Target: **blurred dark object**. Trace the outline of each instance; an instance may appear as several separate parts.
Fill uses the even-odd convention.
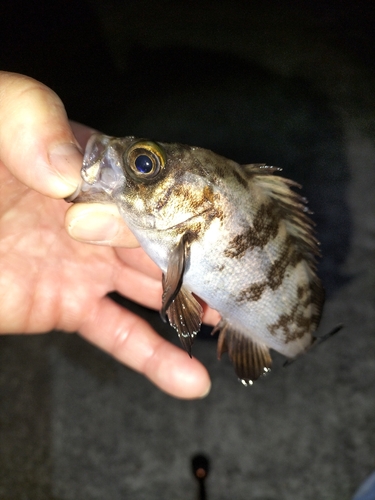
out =
[[[192,459],[192,463],[193,473],[198,482],[199,486],[199,491],[198,500],[206,500],[207,498],[205,483],[205,481],[209,472],[209,460],[205,455],[201,454],[196,454]]]

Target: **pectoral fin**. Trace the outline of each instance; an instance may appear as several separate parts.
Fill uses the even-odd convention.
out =
[[[160,313],[163,320],[166,321],[166,315],[170,323],[176,330],[183,346],[191,357],[191,348],[193,341],[201,326],[203,310],[199,303],[193,296],[190,291],[183,287],[183,276],[185,269],[189,249],[188,238],[188,234],[184,234],[179,243],[171,253],[168,264],[167,272],[163,277],[162,283],[163,287],[162,306]]]
[[[250,385],[262,375],[266,374],[271,369],[272,361],[268,347],[264,344],[255,341],[237,331],[229,325],[225,320],[221,320],[213,332],[220,330],[218,342],[218,356],[219,360],[223,352],[228,352],[229,357],[234,366],[236,374],[244,385]]]
[[[168,267],[165,276],[163,273],[163,279],[162,283],[163,287],[162,306],[160,313],[164,321],[166,320],[166,313],[171,304],[179,292],[181,288],[183,280],[183,275],[187,258],[188,246],[186,233],[184,234],[177,245],[172,251],[169,257]]]
[[[166,312],[170,323],[176,330],[183,346],[191,357],[191,349],[195,336],[199,332],[202,320],[203,311],[201,306],[191,293],[182,286],[179,292]]]

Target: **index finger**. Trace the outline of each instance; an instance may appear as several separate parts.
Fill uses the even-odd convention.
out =
[[[64,107],[58,96],[50,89],[41,83],[31,78],[14,73],[0,72],[0,160],[16,178],[26,185],[42,194],[56,198],[63,198],[72,194],[80,183],[80,169],[82,158],[80,147],[70,127]]]
[[[109,297],[104,297],[98,304],[94,305],[79,329],[81,336],[93,343],[129,367],[141,373],[162,390],[173,396],[185,399],[201,398],[207,395],[211,385],[208,373],[204,367],[197,359],[189,357],[186,352],[180,349],[158,335],[147,322],[116,304]]]

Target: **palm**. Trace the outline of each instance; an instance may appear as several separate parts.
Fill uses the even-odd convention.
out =
[[[71,331],[77,330],[89,314],[94,314],[100,300],[110,291],[123,288],[124,294],[131,295],[129,280],[124,276],[128,273],[132,279],[137,271],[126,265],[126,257],[129,252],[136,256],[139,250],[121,250],[117,252],[111,247],[98,246],[76,242],[67,235],[64,226],[64,216],[69,204],[61,200],[53,200],[38,194],[19,183],[4,167],[0,167],[1,200],[0,205],[0,289],[3,296],[0,296],[0,333],[23,332],[43,332],[55,328]],[[156,280],[144,275],[144,279],[150,288],[145,301],[147,305],[157,307],[159,286]],[[141,301],[142,282],[132,296]],[[150,273],[157,273],[149,263]],[[124,261],[120,259],[119,254],[123,255]]]

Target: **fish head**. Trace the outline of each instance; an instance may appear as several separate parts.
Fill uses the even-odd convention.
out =
[[[129,227],[137,233],[137,229],[155,229],[161,231],[177,227],[211,210],[214,203],[214,196],[206,161],[200,161],[200,156],[205,154],[206,150],[185,145],[160,143],[133,137],[115,138],[100,134],[93,134],[86,147],[81,174],[83,180],[78,193],[66,201],[86,202],[115,203]]]

